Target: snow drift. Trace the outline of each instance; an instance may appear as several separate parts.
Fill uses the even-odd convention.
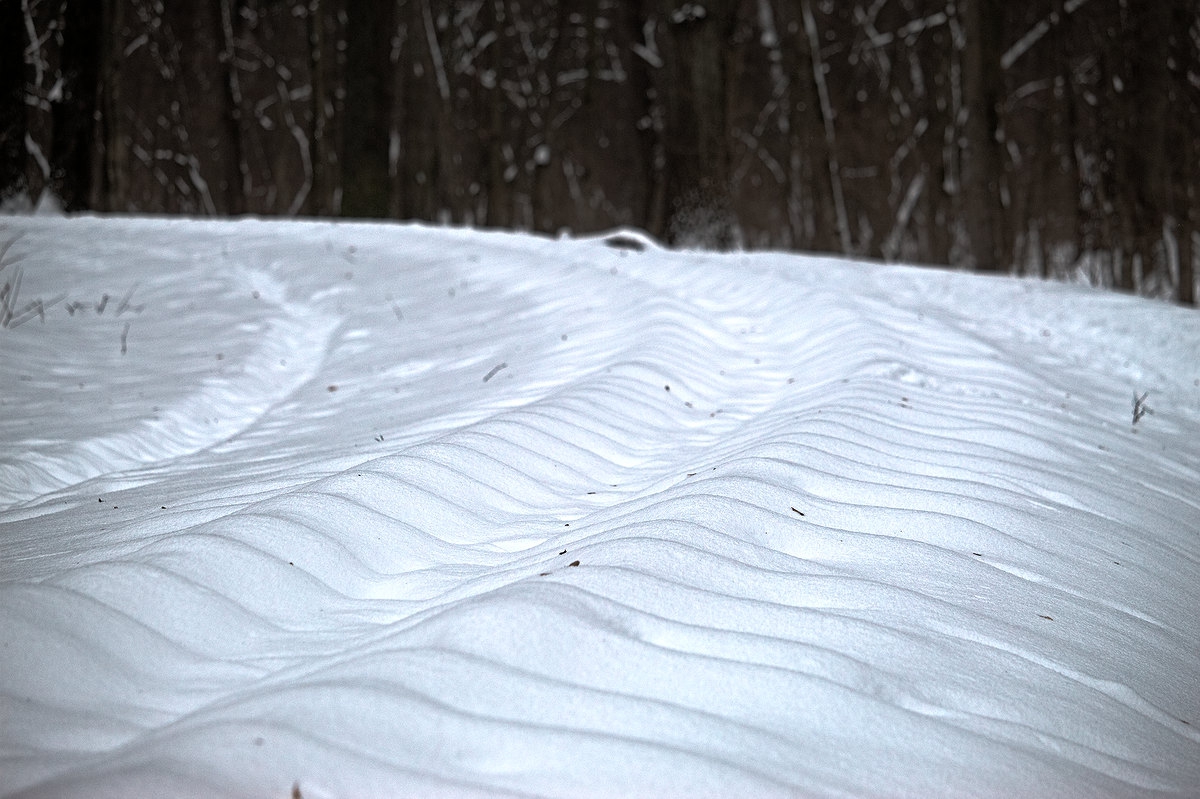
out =
[[[1200,314],[1073,286],[787,255],[670,253],[634,233],[578,240],[414,227],[343,224],[12,218],[0,222],[7,323],[0,336],[0,789],[4,797],[265,796],[1189,796],[1200,786]]]

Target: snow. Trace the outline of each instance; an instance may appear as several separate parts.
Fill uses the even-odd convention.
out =
[[[1195,796],[1200,780],[1200,317],[1193,311],[1074,286],[792,255],[669,253],[633,231],[576,240],[397,225],[38,217],[0,219],[1,285],[23,272],[16,310],[41,298],[46,315],[0,331],[0,792],[3,797],[734,796]],[[1133,397],[1146,392],[1151,412],[1133,424]]]

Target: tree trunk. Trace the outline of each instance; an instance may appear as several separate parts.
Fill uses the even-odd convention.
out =
[[[308,21],[309,59],[312,104],[311,119],[311,157],[313,170],[312,211],[321,216],[340,215],[343,198],[343,176],[340,154],[342,150],[342,128],[341,123],[345,90],[346,33],[345,25],[346,11],[343,0],[310,0]],[[373,112],[380,106],[375,96],[365,106]],[[382,126],[373,118],[371,127],[376,131]]]
[[[224,70],[225,134],[229,142],[230,156],[228,160],[225,178],[225,201],[231,214],[238,215],[247,212],[246,202],[250,183],[249,171],[244,148],[245,133],[244,128],[245,123],[242,93],[237,63],[237,27],[239,23],[239,0],[219,0],[219,41],[223,44],[219,58]]]
[[[1133,35],[1127,49],[1130,73],[1129,85],[1120,92],[1128,98],[1123,104],[1130,107],[1132,122],[1129,128],[1131,139],[1122,146],[1130,158],[1127,191],[1131,194],[1132,218],[1132,246],[1142,262],[1143,275],[1147,275],[1160,261],[1164,231],[1171,193],[1171,178],[1167,158],[1167,127],[1171,111],[1169,102],[1171,77],[1168,67],[1169,54],[1168,43],[1172,33],[1172,1],[1162,0],[1160,2],[1132,5],[1129,11]]]
[[[1194,244],[1194,238],[1196,234],[1196,227],[1191,224],[1184,224],[1177,227],[1179,281],[1177,291],[1177,299],[1182,304],[1195,306],[1198,302],[1195,291]]]
[[[737,232],[731,205],[727,105],[727,61],[737,4],[734,0],[681,5],[664,0],[660,5],[664,68],[659,72],[662,82],[656,89],[664,101],[665,121],[664,126],[666,234],[669,241],[686,246],[706,245],[725,249],[736,244]]]
[[[132,141],[126,130],[126,122],[120,111],[123,104],[122,82],[120,78],[125,42],[121,32],[126,28],[125,0],[103,0],[105,27],[102,33],[101,50],[101,66],[99,70],[98,105],[100,112],[96,127],[102,130],[102,136],[98,136],[96,161],[99,180],[93,180],[94,192],[103,197],[93,204],[96,209],[106,211],[122,211],[133,210],[129,190],[129,158]]]
[[[25,44],[25,31],[20,3],[12,0],[0,3],[0,199],[10,192],[23,188],[25,156],[26,108],[24,94],[25,65],[23,55]]]
[[[1000,200],[1002,173],[999,147],[996,137],[998,126],[997,110],[1000,89],[999,38],[1002,31],[1000,0],[963,0],[960,6],[965,37],[963,56],[963,99],[967,115],[963,131],[962,180],[963,208],[971,258],[976,269],[987,271],[1004,270],[1010,267],[1007,250],[1000,231],[1003,209]]]
[[[812,64],[813,82],[818,101],[818,110],[825,143],[825,155],[829,177],[838,237],[839,251],[844,254],[850,254],[853,247],[842,182],[841,170],[836,133],[836,116],[825,75],[826,67],[821,54],[820,38],[809,0],[801,0],[801,11]]]

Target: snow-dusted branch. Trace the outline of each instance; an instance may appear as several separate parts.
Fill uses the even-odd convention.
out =
[[[439,41],[437,37],[430,7],[429,0],[424,0],[422,7],[423,18],[428,45],[438,84],[439,92],[444,102],[449,103],[451,96],[449,83]]]
[[[1039,40],[1055,26],[1062,23],[1064,16],[1068,16],[1086,4],[1090,0],[1068,0],[1064,3],[1062,16],[1056,11],[1041,20],[1032,28],[1012,45],[1001,57],[1000,62],[1002,68],[1007,69],[1034,46]]]
[[[772,97],[776,100],[783,98],[787,91],[789,83],[788,78],[783,68],[783,57],[781,41],[775,21],[771,0],[758,0],[758,20],[761,31],[761,45],[768,50],[770,65],[770,72],[772,84]]]
[[[36,162],[44,180],[48,181],[51,176],[51,168],[49,162],[38,143],[26,132],[24,139],[26,151]]]
[[[644,43],[634,42],[631,46],[632,51],[653,68],[661,68],[664,63],[655,40],[656,19],[652,16],[644,23],[643,32]]]
[[[919,172],[910,182],[904,198],[896,212],[895,222],[890,232],[881,246],[881,251],[885,259],[892,260],[900,254],[900,244],[913,212],[925,186],[926,178],[924,172]]]
[[[884,32],[875,31],[873,26],[864,27],[869,42],[876,47],[883,47],[899,39],[905,39],[930,29],[946,24],[950,18],[946,12],[938,12],[919,19],[913,20],[894,31]]]
[[[21,5],[26,41],[23,53],[23,63],[33,69],[33,78],[25,87],[25,104],[49,112],[53,103],[63,100],[64,77],[61,69],[56,66],[58,58],[52,63],[46,46],[54,39],[60,44],[65,20],[66,2],[61,2],[55,16],[46,22],[42,31],[38,30],[37,21],[40,3],[36,0],[22,0]]]
[[[44,56],[43,45],[50,35],[49,30],[43,35],[39,36],[35,23],[33,13],[36,6],[36,1],[31,5],[30,0],[22,0],[22,9],[24,25],[26,29],[27,45],[24,54],[25,63],[34,68],[34,84],[37,88],[42,86],[45,75],[49,68]]]
[[[786,175],[782,166],[766,148],[762,147],[758,138],[743,130],[735,131],[734,136],[745,145],[748,155],[755,156],[772,175],[778,184],[782,185],[786,184]],[[735,171],[733,179],[735,183],[740,182],[746,170],[746,166],[741,166]]]
[[[298,146],[298,150],[304,172],[304,180],[293,199],[286,213],[290,216],[295,216],[302,210],[314,183],[314,169],[312,161],[310,140],[305,130],[297,121],[292,111],[291,104],[291,97],[285,84],[280,79],[277,89],[285,122]]]

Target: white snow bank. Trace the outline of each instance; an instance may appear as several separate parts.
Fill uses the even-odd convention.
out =
[[[1161,304],[1059,285],[794,256],[672,254],[626,232],[617,243],[377,225],[19,218],[0,220],[9,308],[50,306],[0,335],[0,796],[532,796],[1193,796],[1200,781],[1200,315]],[[1153,410],[1133,424],[1133,396]]]

